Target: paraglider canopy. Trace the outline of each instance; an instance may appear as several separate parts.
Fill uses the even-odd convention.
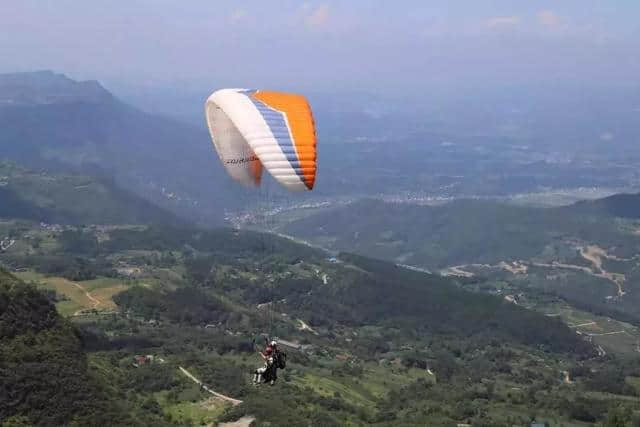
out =
[[[290,191],[308,191],[314,188],[316,173],[316,136],[315,125],[311,109],[306,99],[300,95],[274,91],[239,89],[223,89],[215,92],[208,98],[205,109],[207,122],[216,151],[230,176],[246,186],[260,186],[263,167],[282,185]]]

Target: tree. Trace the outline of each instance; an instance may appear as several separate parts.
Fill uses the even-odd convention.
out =
[[[629,427],[633,414],[631,410],[622,406],[617,407],[613,408],[607,413],[607,416],[603,424],[604,427]]]

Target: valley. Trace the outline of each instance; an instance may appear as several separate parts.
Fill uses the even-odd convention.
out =
[[[0,287],[0,425],[255,426],[379,426],[420,425],[523,426],[535,423],[574,427],[609,423],[621,414],[632,424],[640,420],[640,195],[619,193],[639,188],[637,147],[627,140],[624,159],[589,146],[576,155],[550,144],[544,130],[486,134],[447,120],[425,124],[421,118],[390,110],[375,116],[320,107],[320,133],[318,182],[312,193],[290,195],[267,175],[259,191],[241,189],[224,173],[204,128],[128,106],[96,81],[81,82],[53,72],[0,74]],[[258,352],[273,338],[288,358],[274,386],[252,384],[252,374],[263,362]],[[568,141],[586,141],[595,128],[571,130]],[[229,223],[233,228],[210,228]]]
[[[640,373],[636,366],[640,337],[635,315],[636,219],[601,214],[578,218],[570,206],[548,210],[466,201],[423,207],[402,206],[402,211],[424,227],[412,235],[393,228],[393,220],[372,236],[378,211],[386,218],[397,208],[367,201],[335,207],[302,205],[272,223],[274,233],[237,229],[206,230],[184,225],[162,212],[154,215],[169,223],[137,226],[136,211],[119,208],[127,223],[109,223],[107,212],[95,210],[99,224],[77,224],[73,220],[82,203],[68,203],[49,205],[46,219],[65,218],[61,223],[6,217],[0,222],[0,263],[29,287],[37,288],[79,332],[96,389],[116,389],[127,394],[126,401],[116,400],[138,419],[156,423],[268,423],[284,417],[293,425],[303,425],[310,416],[322,424],[389,425],[402,421],[509,425],[526,421],[522,414],[534,395],[539,420],[578,426],[606,416],[604,394],[622,405],[639,403],[634,386]],[[289,354],[291,363],[276,386],[287,402],[265,405],[266,393],[250,385],[251,373],[259,363],[256,351],[266,337],[275,337]],[[440,240],[419,239],[434,232],[422,208],[447,218],[463,215],[450,225],[437,219]],[[6,164],[7,175],[58,183],[57,174],[37,174]],[[359,209],[358,203],[365,203],[370,224],[360,224],[339,210]],[[433,241],[452,253],[442,257],[432,248],[428,259],[416,243]],[[21,186],[18,195],[35,210],[48,205]],[[151,364],[132,366],[131,360],[141,354],[153,356]],[[344,251],[390,256],[390,263]],[[488,242],[475,234],[485,229],[499,234]],[[319,237],[310,239],[299,231],[301,222]],[[324,214],[332,216],[331,228],[317,222]],[[346,235],[332,234],[341,224],[350,224]],[[45,196],[54,199],[64,190],[53,187]],[[475,224],[464,213],[474,204]],[[298,409],[294,415],[286,411],[292,401]],[[457,241],[455,235],[464,231],[467,241]],[[448,259],[472,261],[446,265]],[[497,214],[503,228],[493,227]],[[555,224],[561,224],[565,231],[558,234]]]
[[[132,226],[66,226],[42,228],[38,223],[4,221],[4,234],[29,237],[0,254],[1,264],[19,270],[14,274],[43,291],[83,334],[90,370],[99,373],[100,382],[130,392],[127,405],[142,418],[149,404],[158,405],[159,414],[173,422],[231,422],[254,419],[261,421],[285,417],[294,425],[309,415],[323,423],[347,420],[356,425],[367,423],[386,425],[385,409],[401,405],[439,409],[395,414],[393,419],[452,420],[467,422],[483,419],[499,424],[517,421],[527,390],[535,387],[541,418],[576,425],[594,415],[567,412],[550,404],[560,393],[595,402],[590,390],[598,390],[581,366],[596,370],[619,369],[618,357],[626,357],[625,342],[612,346],[598,340],[620,340],[626,334],[610,334],[620,327],[557,302],[544,307],[573,322],[568,327],[544,314],[539,306],[530,306],[526,300],[505,305],[503,296],[486,296],[464,283],[344,253],[335,261],[323,251],[272,235],[267,242],[255,232],[226,230],[212,231]],[[258,363],[255,347],[264,332],[279,338],[291,361],[277,386],[285,401],[264,406],[267,395],[249,385],[250,373]],[[135,354],[152,354],[157,362],[133,368],[129,362]],[[472,392],[485,402],[459,406],[448,403]],[[210,390],[243,404],[208,403]],[[51,270],[52,257],[66,253],[66,263]],[[629,401],[630,391],[617,391],[621,402]],[[631,365],[624,369],[631,382],[636,375]],[[295,414],[285,411],[289,404],[298,405]],[[467,337],[469,324],[473,324],[473,338]],[[569,385],[563,371],[571,372]],[[81,248],[94,247],[90,255]],[[491,337],[502,336],[501,344]]]

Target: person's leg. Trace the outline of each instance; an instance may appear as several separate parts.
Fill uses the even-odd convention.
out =
[[[270,384],[273,385],[274,385],[277,379],[277,367],[274,366],[271,371],[270,374]]]
[[[262,383],[265,371],[265,368],[257,368],[255,372],[254,382],[257,384]]]

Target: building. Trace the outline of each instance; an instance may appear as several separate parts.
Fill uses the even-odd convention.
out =
[[[137,355],[135,356],[134,357],[134,365],[138,366],[143,365],[148,365],[153,363],[154,357],[153,355]]]

